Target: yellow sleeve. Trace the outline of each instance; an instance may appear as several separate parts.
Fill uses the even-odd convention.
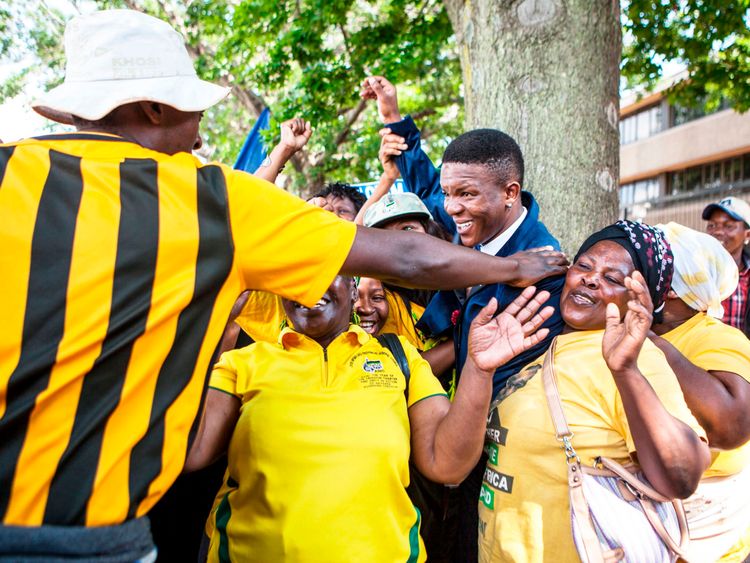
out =
[[[214,366],[210,375],[209,382],[209,387],[219,390],[238,397],[241,397],[237,389],[237,370],[234,361],[237,351],[232,350],[222,354],[219,360]]]
[[[426,398],[438,395],[446,397],[448,396],[438,380],[433,374],[430,366],[428,362],[422,358],[417,349],[409,343],[405,337],[399,336],[401,342],[405,352],[410,370],[410,375],[408,399],[408,408]]]
[[[707,371],[722,371],[734,373],[750,382],[750,341],[739,329],[722,324],[716,323],[707,330],[701,331],[701,341],[699,346],[691,346],[691,350],[685,350],[686,357],[695,365]]]
[[[235,263],[247,289],[268,291],[299,302],[307,306],[313,306],[337,275],[351,249],[357,228],[353,223],[341,220],[332,213],[307,203],[272,184],[246,173],[229,169],[226,172],[230,222],[235,249]]]
[[[262,341],[276,343],[281,332],[281,324],[285,317],[281,297],[270,293],[259,291],[251,291],[247,302],[236,321],[245,332],[256,342]]]
[[[705,431],[700,425],[687,406],[676,376],[671,369],[664,355],[650,340],[646,340],[638,360],[638,366],[641,372],[652,387],[667,411],[673,416],[686,424],[700,437],[707,441]],[[633,439],[619,392],[615,396],[615,411],[620,430],[625,439],[629,452],[636,451]]]

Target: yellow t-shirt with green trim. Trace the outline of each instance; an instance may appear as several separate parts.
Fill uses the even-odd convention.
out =
[[[424,561],[426,557],[419,533],[420,516],[405,491],[409,478],[410,431],[404,391],[405,379],[391,354],[359,327],[352,326],[324,349],[313,340],[288,328],[283,330],[277,343],[260,342],[224,354],[211,375],[210,386],[239,397],[243,406],[229,446],[227,484],[213,514],[214,524],[208,561]],[[446,394],[416,349],[401,338],[411,370],[408,398],[410,406],[424,398]]]
[[[698,313],[686,322],[662,336],[674,346],[693,364],[707,371],[723,371],[735,373],[750,382],[750,342],[742,332],[704,313]],[[750,441],[744,445],[734,450],[720,452],[703,477],[725,476],[738,473],[750,463]]]
[[[479,511],[479,559],[483,562],[580,562],[573,543],[570,520],[566,457],[556,437],[545,394],[541,371],[543,360],[542,356],[513,376],[494,402],[488,425],[486,447],[489,457],[480,494]],[[575,332],[558,336],[555,357],[556,379],[567,421],[574,435],[572,442],[583,464],[593,465],[596,456],[605,456],[622,463],[628,462],[635,447],[619,392],[601,353],[602,330]],[[701,437],[706,435],[687,407],[676,378],[662,353],[647,339],[638,360],[638,365],[669,413],[691,426]]]

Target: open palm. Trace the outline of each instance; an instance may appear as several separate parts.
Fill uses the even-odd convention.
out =
[[[620,320],[620,312],[616,305],[612,303],[607,304],[605,330],[602,342],[602,354],[608,366],[612,372],[617,372],[636,365],[638,356],[652,324],[652,315],[653,305],[642,274],[635,270],[631,276],[624,279],[630,297],[624,317]]]
[[[541,308],[551,295],[545,291],[537,292],[533,286],[527,288],[498,315],[494,316],[498,306],[497,300],[493,298],[479,313],[472,322],[468,339],[470,357],[476,366],[483,371],[493,372],[511,359],[542,341],[548,335],[548,329],[539,327],[553,314],[553,307]]]

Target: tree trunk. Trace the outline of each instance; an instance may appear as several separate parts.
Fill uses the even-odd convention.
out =
[[[444,0],[455,31],[463,70],[467,129],[485,127],[498,128],[513,136],[522,148],[526,169],[524,188],[532,192],[539,201],[542,219],[567,252],[574,252],[586,236],[616,219],[619,166],[618,97],[619,65],[621,50],[620,10],[617,0]]]

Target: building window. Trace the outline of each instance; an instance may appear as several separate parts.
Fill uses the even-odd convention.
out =
[[[658,104],[641,110],[620,120],[620,141],[621,145],[630,143],[647,138],[661,131],[662,129],[662,105]]]
[[[633,205],[657,199],[660,195],[659,182],[657,178],[650,178],[631,183],[622,185],[619,192],[620,208],[626,208]]]
[[[682,106],[678,104],[671,106],[671,126],[677,126],[729,108],[731,107],[727,100],[722,99],[717,108],[707,111],[705,107],[705,102],[701,100],[694,106],[690,107]]]
[[[675,194],[713,188],[723,185],[750,180],[750,153],[744,155],[672,172],[667,174],[667,189],[669,194]]]

